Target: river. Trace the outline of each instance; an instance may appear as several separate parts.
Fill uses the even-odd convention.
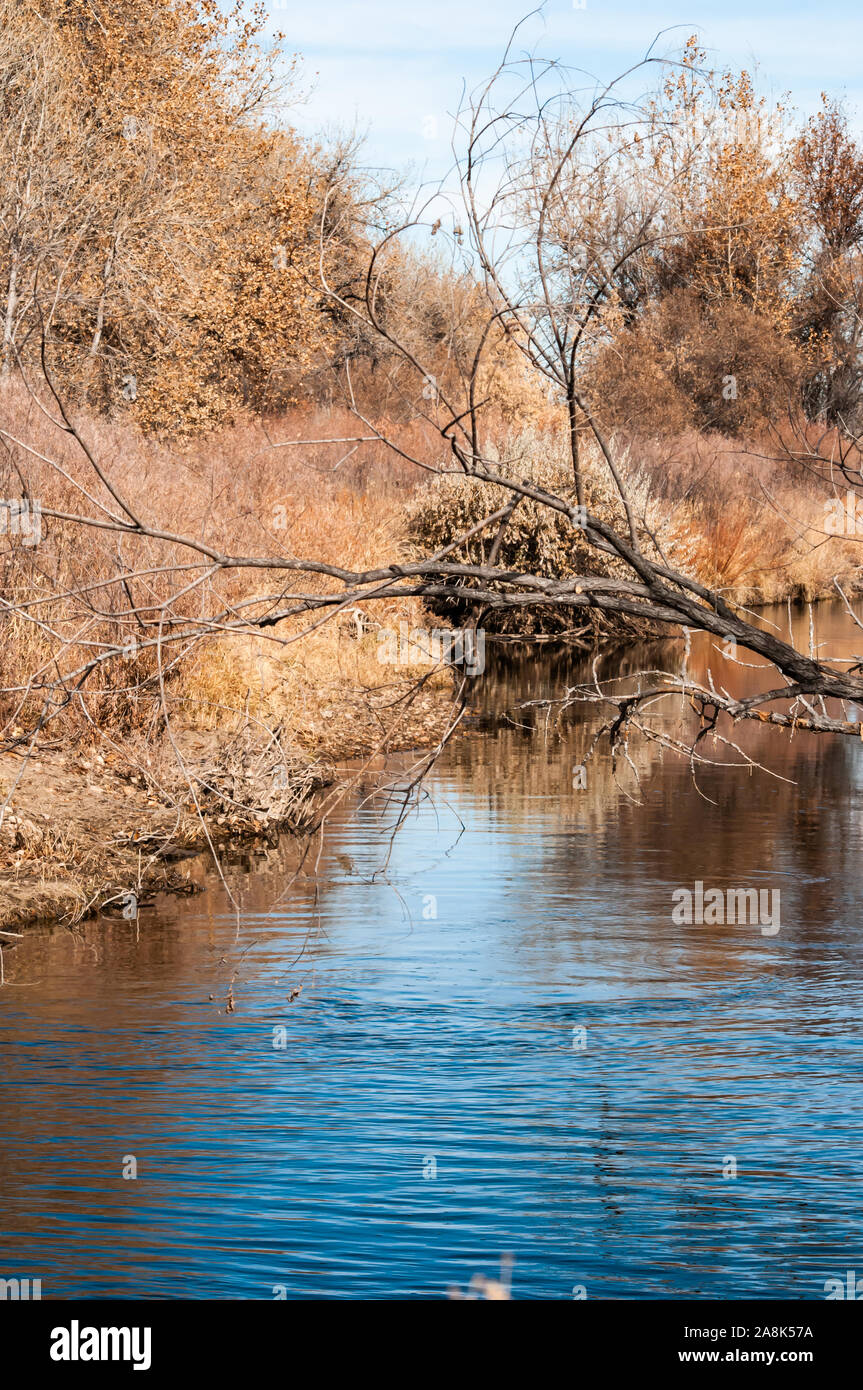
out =
[[[578,709],[558,725],[542,711],[519,706],[584,678],[584,667],[561,655],[500,656],[477,685],[469,728],[441,757],[417,801],[405,808],[398,795],[415,761],[405,754],[357,783],[332,812],[316,861],[299,862],[296,844],[238,857],[224,872],[239,913],[214,873],[195,899],[161,899],[136,922],[95,919],[74,932],[46,924],[5,955],[7,986],[0,993],[0,1227],[0,1276],[42,1278],[42,1298],[438,1298],[511,1255],[514,1298],[825,1298],[825,1282],[863,1268],[863,828],[861,743],[747,727],[739,741],[768,771],[690,766],[653,745],[632,749],[642,790],[625,764],[614,781],[607,750],[579,768],[598,716]],[[781,928],[675,921],[674,892],[710,886],[780,891]],[[756,688],[765,671],[735,666],[699,637],[689,666],[736,690]],[[816,610],[816,640],[839,652],[863,648],[838,605]],[[606,657],[602,670],[627,674],[646,652]],[[680,663],[682,642],[648,654],[665,665]],[[805,614],[794,615],[797,641],[809,641]],[[664,725],[673,730],[682,716],[671,700]],[[783,609],[763,620],[788,623]]]

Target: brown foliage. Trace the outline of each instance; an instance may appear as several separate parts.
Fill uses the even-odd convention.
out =
[[[799,132],[789,131],[783,106],[771,110],[756,93],[748,72],[705,73],[705,53],[690,39],[676,77],[669,79],[651,109],[651,127],[644,141],[645,162],[668,183],[668,198],[652,217],[635,276],[631,268],[615,287],[616,301],[605,314],[605,329],[585,376],[587,395],[610,427],[671,435],[688,426],[739,435],[803,412],[859,429],[861,386],[860,354],[863,317],[863,265],[859,247],[863,227],[863,150],[851,135],[844,111],[825,96],[822,109]]]
[[[793,341],[768,320],[732,299],[706,309],[695,290],[672,291],[644,313],[634,328],[620,335],[599,354],[590,383],[595,408],[608,427],[646,434],[673,435],[690,426],[733,434],[756,430],[765,422],[781,420],[798,408],[804,368],[803,356]]]

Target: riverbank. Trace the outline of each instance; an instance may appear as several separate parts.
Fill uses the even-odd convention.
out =
[[[179,730],[153,744],[140,739],[119,744],[105,735],[84,751],[46,749],[0,754],[0,806],[6,804],[0,825],[0,930],[10,934],[39,921],[51,919],[70,925],[99,912],[135,918],[138,908],[158,893],[195,894],[212,868],[213,852],[272,841],[281,831],[303,832],[314,824],[317,793],[337,782],[336,762],[375,757],[386,752],[435,746],[452,718],[452,683],[440,678],[418,690],[406,678],[375,691],[345,691],[322,710],[293,748],[247,722],[232,730]]]
[[[93,912],[130,910],[129,895],[194,891],[198,857],[222,846],[304,826],[316,791],[334,781],[334,762],[408,748],[433,748],[451,719],[452,675],[420,657],[396,668],[381,661],[379,632],[421,626],[426,616],[418,598],[382,600],[338,612],[325,624],[302,606],[270,628],[261,624],[287,586],[250,566],[200,578],[193,553],[167,538],[150,539],[134,561],[119,560],[97,525],[85,531],[68,520],[92,489],[88,460],[77,441],[51,423],[17,381],[0,392],[6,429],[22,444],[19,462],[33,462],[29,488],[43,510],[38,535],[6,535],[0,550],[0,587],[4,595],[0,654],[0,929],[10,932],[43,918],[72,923]],[[184,450],[145,437],[127,420],[81,417],[81,431],[93,456],[112,461],[115,482],[139,514],[171,518],[171,534],[195,536],[224,551],[292,557],[300,554],[353,571],[403,559],[402,502],[408,465],[394,465],[383,447],[364,447],[363,458],[338,469],[344,449],[337,443],[305,448],[301,459],[277,453],[271,437],[347,435],[351,421],[306,411],[276,423],[250,422]],[[332,591],[333,580],[313,572],[307,581],[311,598]]]
[[[251,421],[180,452],[142,436],[126,420],[86,420],[87,447],[116,466],[116,482],[136,513],[172,518],[172,530],[121,562],[96,525],[84,532],[70,520],[91,480],[80,446],[33,409],[29,395],[7,384],[2,399],[10,432],[29,443],[20,455],[46,515],[37,545],[9,535],[0,556],[5,604],[0,649],[0,929],[8,932],[48,917],[72,924],[93,911],[123,911],[157,891],[194,892],[199,856],[227,844],[304,827],[316,790],[333,782],[335,762],[436,745],[452,719],[453,676],[412,647],[391,666],[396,634],[464,622],[461,600],[433,617],[416,594],[364,599],[322,621],[313,604],[340,587],[320,566],[357,575],[443,548],[500,504],[499,492],[452,476],[423,492],[407,456],[440,464],[439,447],[414,424],[400,426],[404,460],[375,438],[344,455],[344,441],[356,426],[345,413],[305,410],[269,423]],[[821,495],[798,488],[726,440],[685,438],[673,456],[645,446],[621,450],[628,483],[653,542],[692,574],[741,605],[828,595],[837,572],[849,593],[856,592],[858,552],[853,538],[824,535]],[[590,560],[573,552],[570,530],[525,505],[515,514],[499,559],[514,569],[560,576]],[[617,649],[656,636],[657,629],[630,620],[600,623],[594,610],[576,623],[532,610],[526,625],[534,636],[584,649]],[[550,426],[504,437],[503,456],[545,461],[563,489],[568,477],[563,437]],[[276,579],[251,564],[203,575],[174,535],[201,537],[219,553],[283,556],[286,568]],[[270,626],[269,617],[290,595],[288,571],[299,555],[311,563],[297,608]],[[508,632],[491,611],[482,619],[489,640],[523,640],[522,620]],[[285,467],[278,446],[318,437]],[[462,558],[484,558],[478,531]],[[614,501],[606,483],[599,499],[613,522]]]
[[[115,731],[96,731],[84,748],[24,748],[0,754],[0,947],[29,925],[50,919],[69,926],[99,913],[133,918],[159,894],[196,894],[212,874],[214,854],[274,843],[282,832],[302,833],[314,828],[321,792],[342,780],[337,766],[350,762],[355,770],[394,752],[432,749],[445,737],[456,714],[456,685],[451,672],[413,669],[378,686],[319,687],[305,708],[303,723],[289,739],[282,728],[247,719],[210,729],[174,728],[154,742],[139,734],[119,738]],[[566,644],[546,641],[523,649],[547,654],[550,644],[567,651]],[[498,637],[506,649],[523,648],[521,639]],[[606,654],[628,648],[607,644]]]

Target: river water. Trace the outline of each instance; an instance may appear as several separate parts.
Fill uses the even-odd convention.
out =
[[[8,985],[1,992],[0,1276],[42,1278],[42,1296],[166,1298],[440,1297],[511,1254],[514,1298],[824,1298],[826,1280],[863,1274],[863,827],[861,743],[746,728],[739,742],[768,769],[702,768],[643,744],[618,774],[603,750],[578,774],[597,716],[581,709],[560,723],[522,704],[570,685],[585,672],[563,656],[536,656],[493,663],[475,692],[470,729],[443,754],[417,802],[405,807],[397,794],[414,763],[407,754],[359,780],[331,815],[323,842],[303,865],[292,843],[226,866],[236,910],[214,874],[198,898],[160,901],[135,922],[100,919],[72,932],[46,925],[4,953]],[[780,891],[782,925],[680,923],[674,892],[716,887]],[[694,641],[689,669],[735,689],[755,689],[765,671],[735,666],[704,638]],[[839,607],[819,608],[814,639],[839,653],[861,649]],[[682,643],[666,643],[649,656],[666,667],[680,663]],[[628,673],[646,653],[606,658],[602,671]],[[666,732],[680,729],[680,705],[671,700],[662,716]],[[794,617],[797,641],[810,641],[805,614]],[[788,626],[782,609],[763,619]]]

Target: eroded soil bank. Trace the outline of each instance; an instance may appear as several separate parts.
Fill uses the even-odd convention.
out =
[[[9,940],[27,924],[56,918],[70,925],[95,911],[131,915],[156,892],[195,893],[213,864],[212,851],[272,839],[282,830],[301,830],[313,823],[316,794],[338,780],[336,764],[354,758],[374,759],[385,752],[435,747],[453,716],[453,688],[439,684],[411,692],[409,682],[396,682],[386,689],[361,695],[348,691],[325,710],[325,722],[286,749],[280,737],[247,724],[236,731],[172,731],[155,742],[122,743],[105,737],[80,750],[25,746],[0,758],[0,928]]]

